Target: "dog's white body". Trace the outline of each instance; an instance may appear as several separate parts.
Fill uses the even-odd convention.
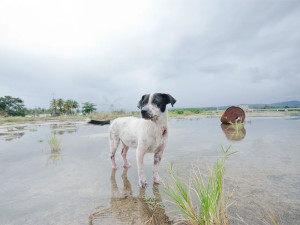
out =
[[[139,147],[146,148],[146,152],[152,153],[156,152],[157,148],[165,144],[167,135],[163,134],[167,129],[167,123],[164,121],[157,121],[153,122],[148,120],[132,117],[126,117],[122,118],[119,118],[113,121],[109,130],[111,136],[110,139],[111,141],[116,138],[120,138],[121,142],[128,147],[137,148],[139,143],[143,145]],[[166,118],[167,121],[167,115]]]
[[[153,179],[155,183],[161,183],[158,173],[158,168],[167,142],[168,132],[168,115],[167,110],[161,111],[156,105],[152,103],[154,94],[153,96],[148,95],[147,104],[142,105],[140,100],[140,106],[144,118],[138,118],[130,117],[118,118],[113,121],[109,129],[110,155],[113,164],[113,168],[117,169],[117,166],[115,162],[115,154],[121,140],[123,146],[122,155],[124,162],[124,167],[130,167],[130,165],[127,161],[126,156],[129,147],[136,148],[136,155],[140,188],[146,186],[146,181],[143,170],[143,161],[145,153],[154,153]],[[176,100],[172,98],[172,106]]]

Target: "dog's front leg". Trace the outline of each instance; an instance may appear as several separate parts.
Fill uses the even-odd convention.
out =
[[[138,146],[136,153],[137,162],[138,172],[139,181],[139,185],[141,188],[145,188],[147,184],[145,176],[144,177],[143,161],[145,153],[144,149],[139,147]]]
[[[163,153],[163,149],[155,153],[154,154],[154,158],[153,173],[153,179],[154,183],[158,184],[162,184],[162,183],[158,174],[159,167],[162,157]]]

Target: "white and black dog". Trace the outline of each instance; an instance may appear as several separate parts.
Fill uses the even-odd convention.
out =
[[[126,155],[129,147],[137,148],[136,154],[139,182],[139,186],[143,188],[146,187],[146,181],[143,169],[143,161],[145,153],[154,153],[153,178],[155,183],[160,184],[161,182],[158,174],[158,170],[160,162],[161,161],[164,149],[167,143],[168,131],[168,113],[165,106],[171,102],[172,107],[176,101],[170,94],[159,93],[143,95],[137,106],[141,111],[142,118],[128,117],[118,118],[112,121],[109,131],[110,155],[113,169],[118,169],[115,159],[115,154],[120,142],[124,145],[121,153],[124,161],[124,167],[131,167],[126,158]],[[93,120],[89,123],[99,124],[103,125],[109,123],[106,121],[97,121]]]

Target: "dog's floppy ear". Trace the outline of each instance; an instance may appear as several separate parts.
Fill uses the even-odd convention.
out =
[[[147,93],[146,95],[143,95],[137,106],[140,110],[142,107],[142,103],[144,100],[147,95],[148,97]]]
[[[167,104],[171,103],[172,107],[174,107],[172,106],[176,103],[176,99],[174,99],[171,95],[167,94],[162,94],[163,97],[166,102],[166,104]]]

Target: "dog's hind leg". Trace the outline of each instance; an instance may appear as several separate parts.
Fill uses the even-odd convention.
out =
[[[129,148],[130,147],[126,146],[122,141],[123,145],[123,148],[121,154],[123,158],[124,162],[124,163],[123,167],[126,168],[130,168],[131,166],[130,162],[129,164],[126,157],[127,156],[127,152]]]
[[[158,174],[159,166],[162,158],[163,152],[163,150],[161,150],[159,151],[154,154],[154,158],[153,173],[153,177],[154,183],[158,184],[162,184],[162,183]]]
[[[114,169],[118,169],[118,167],[115,161],[115,154],[119,145],[120,141],[119,137],[111,137],[111,135],[109,139],[110,143],[110,156],[112,163],[112,168]]]

